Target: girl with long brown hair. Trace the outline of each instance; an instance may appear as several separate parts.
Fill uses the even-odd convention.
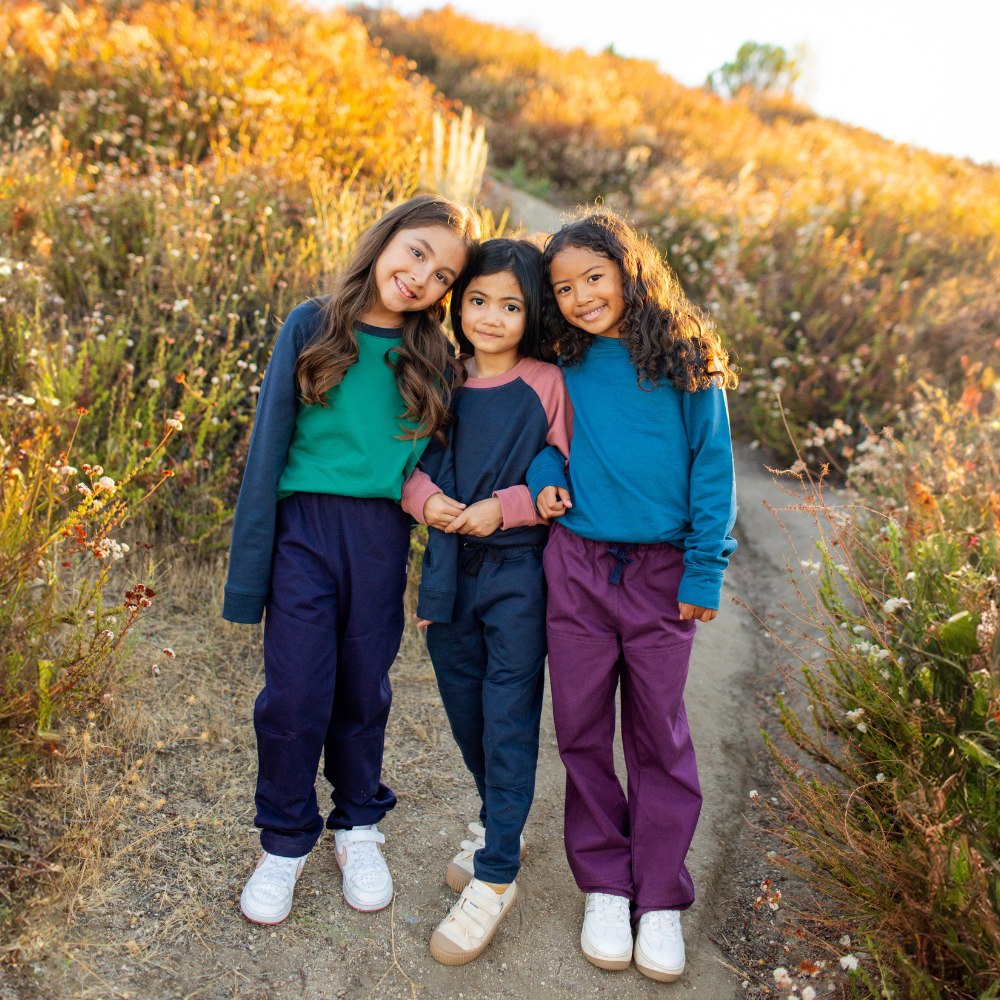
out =
[[[346,902],[360,910],[379,910],[392,902],[393,882],[378,845],[386,839],[376,826],[396,800],[381,778],[383,740],[391,699],[388,673],[402,635],[409,521],[400,504],[403,483],[446,420],[452,386],[462,379],[441,326],[444,297],[464,269],[479,235],[477,216],[439,196],[420,195],[392,209],[363,234],[331,296],[302,303],[287,318],[278,337],[264,379],[235,518],[223,616],[233,622],[254,624],[266,613],[264,640],[265,682],[254,709],[259,765],[255,801],[264,854],[240,897],[243,914],[252,921],[271,924],[285,920],[291,908],[295,882],[324,825],[314,786],[321,752],[334,806],[325,823],[334,834]]]

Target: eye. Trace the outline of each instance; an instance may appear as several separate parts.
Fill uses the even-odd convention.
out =
[[[449,279],[445,275],[441,273],[437,273],[436,278],[444,284],[447,285],[449,284]]]
[[[588,277],[588,282],[593,282],[600,279],[604,275],[598,274],[593,274]]]
[[[484,306],[484,301],[481,297],[475,296],[470,299],[472,305],[479,306]]]
[[[423,259],[423,252],[418,248],[412,246],[411,250],[414,255],[419,259]]]
[[[565,285],[556,289],[556,294],[559,295],[569,291],[571,286]]]
[[[515,313],[520,311],[517,305],[512,303],[508,303],[504,308],[509,311]]]

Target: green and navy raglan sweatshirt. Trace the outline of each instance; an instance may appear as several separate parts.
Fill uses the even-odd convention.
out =
[[[535,458],[526,476],[533,501],[546,485],[562,486],[570,490],[573,507],[558,519],[564,527],[585,538],[619,544],[668,542],[684,550],[685,571],[678,592],[678,601],[718,610],[724,571],[737,543],[730,535],[736,518],[735,478],[725,390],[714,386],[694,392],[682,392],[669,383],[650,389],[641,388],[626,346],[618,339],[596,336],[580,364],[562,369],[574,414],[568,464],[558,448],[549,447]]]
[[[414,424],[401,419],[406,408],[386,358],[401,342],[399,331],[359,324],[355,327],[360,355],[339,384],[326,392],[326,405],[304,405],[300,399],[294,374],[295,361],[307,344],[321,331],[326,299],[314,299],[295,308],[282,326],[266,370],[259,397],[251,442],[235,515],[223,617],[237,623],[259,623],[270,592],[271,565],[278,500],[295,492],[323,493],[362,498],[382,497],[400,501],[404,480],[415,467],[427,444],[427,438],[399,440],[399,435]]]

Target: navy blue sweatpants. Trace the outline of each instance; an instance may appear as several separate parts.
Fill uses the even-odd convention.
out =
[[[486,831],[486,847],[476,852],[474,863],[476,878],[494,883],[511,883],[519,871],[519,840],[533,799],[543,692],[546,648],[545,613],[545,583],[542,565],[543,544],[505,547],[467,543],[462,547],[452,622],[428,625],[427,641],[442,699],[455,738],[483,802],[480,817]]]
[[[255,825],[262,830],[261,843],[265,851],[284,857],[302,856],[311,850],[324,828],[314,785],[321,753],[325,751],[324,774],[332,785],[334,808],[326,822],[331,830],[378,822],[395,804],[395,795],[381,781],[384,734],[392,696],[388,673],[398,651],[403,627],[403,604],[409,536],[408,518],[397,503],[385,498],[364,499],[322,494],[296,493],[279,501],[264,641],[265,686],[255,702],[254,719],[259,757]]]

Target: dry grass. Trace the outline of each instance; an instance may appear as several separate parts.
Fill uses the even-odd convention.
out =
[[[220,618],[224,560],[204,566],[179,551],[164,553],[154,585],[166,598],[156,614],[144,620],[126,662],[127,677],[103,714],[79,721],[68,731],[53,804],[68,832],[62,855],[63,869],[26,912],[9,952],[11,982],[47,997],[300,997],[305,979],[322,979],[325,996],[375,982],[388,971],[383,988],[409,989],[399,962],[393,968],[394,936],[416,930],[410,924],[439,919],[441,907],[434,904],[412,917],[405,889],[424,880],[437,892],[437,876],[422,876],[428,846],[447,853],[453,845],[418,821],[425,804],[454,815],[455,830],[474,817],[479,801],[452,742],[420,636],[408,634],[393,674],[396,697],[386,742],[385,775],[401,801],[382,826],[391,836],[390,860],[402,902],[394,912],[359,915],[345,906],[328,839],[321,840],[303,877],[293,917],[275,930],[250,925],[237,914],[238,895],[260,849],[252,822],[256,755],[251,708],[263,681],[262,627],[231,626]],[[318,791],[322,802],[327,792],[321,775]]]

